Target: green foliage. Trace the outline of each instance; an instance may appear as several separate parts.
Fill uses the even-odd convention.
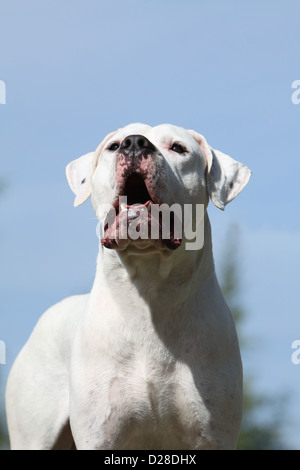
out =
[[[274,450],[285,449],[285,445],[283,441],[283,428],[285,412],[284,407],[287,398],[280,396],[276,398],[259,395],[254,388],[255,379],[248,377],[244,377],[244,401],[243,418],[241,430],[238,442],[238,450]],[[239,246],[240,238],[239,230],[237,226],[232,226],[226,236],[225,248],[220,265],[220,278],[222,291],[231,310],[236,324],[240,343],[242,358],[244,350],[254,341],[244,337],[242,330],[247,314],[245,307],[241,305],[240,296],[241,287],[240,256]]]
[[[277,398],[258,395],[253,388],[250,381],[246,379],[244,385],[244,413],[241,431],[238,442],[238,450],[281,450],[286,448],[283,438],[282,426],[284,423],[285,412],[284,407],[286,401],[284,397],[278,396]]]
[[[1,412],[0,415],[0,450],[3,449],[8,449],[9,445],[8,440],[8,436],[7,434],[6,427],[4,424],[4,420],[3,416],[4,412]]]

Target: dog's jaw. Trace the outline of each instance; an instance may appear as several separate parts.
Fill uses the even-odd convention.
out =
[[[161,218],[153,217],[153,213],[157,213],[154,209],[159,207],[162,203],[160,195],[160,189],[163,173],[163,169],[160,164],[159,159],[156,155],[149,155],[145,152],[137,159],[130,159],[121,152],[117,155],[116,170],[116,189],[111,211],[108,214],[104,223],[104,233],[101,242],[105,248],[123,250],[127,248],[129,244],[134,246],[139,250],[149,249],[150,247],[161,250],[175,250],[181,245],[181,239],[174,236],[174,229],[171,222],[170,236],[167,238],[163,238]],[[132,235],[132,227],[142,235],[137,237]],[[158,236],[152,237],[154,231]]]

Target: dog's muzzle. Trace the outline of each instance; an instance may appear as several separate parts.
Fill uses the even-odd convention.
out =
[[[141,135],[130,135],[123,140],[118,150],[116,165],[117,188],[113,208],[107,216],[104,226],[104,235],[101,242],[106,248],[125,249],[129,242],[134,242],[141,247],[145,245],[145,240],[152,242],[157,248],[162,249],[174,250],[180,246],[182,240],[175,238],[172,229],[172,219],[170,223],[170,229],[168,238],[163,238],[162,218],[157,209],[162,203],[159,189],[162,185],[163,169],[161,165],[161,158],[157,149],[147,138]]]

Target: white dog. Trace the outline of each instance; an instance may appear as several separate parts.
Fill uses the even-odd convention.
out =
[[[94,283],[90,294],[67,298],[52,307],[41,317],[30,338],[18,356],[9,376],[6,395],[8,425],[12,449],[168,449],[235,449],[240,427],[242,408],[242,369],[235,327],[215,275],[209,220],[206,211],[209,199],[220,209],[236,197],[248,182],[251,172],[246,166],[211,148],[201,134],[170,125],[149,126],[142,124],[132,124],[108,135],[94,152],[83,156],[68,165],[66,171],[69,184],[76,196],[74,206],[80,205],[90,197],[101,226],[101,240]],[[169,236],[163,236],[161,215],[155,218],[151,210],[164,204],[167,208],[175,204],[182,209],[184,230],[182,234],[175,234],[176,222],[170,211]],[[200,248],[188,247],[185,207],[198,205],[204,208],[199,221],[193,219],[190,226],[195,231],[201,225],[204,237]],[[134,235],[149,227],[156,230],[156,237],[149,235],[138,237]]]

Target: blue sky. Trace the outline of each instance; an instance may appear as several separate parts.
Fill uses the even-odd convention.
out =
[[[65,179],[64,166],[74,158],[93,150],[107,133],[131,122],[144,122],[151,125],[167,122],[196,130],[205,135],[210,145],[247,164],[254,171],[249,186],[222,212],[210,204],[209,211],[212,224],[216,266],[226,250],[226,234],[233,222],[240,227],[240,250],[239,259],[242,289],[241,299],[248,312],[244,330],[246,335],[256,339],[244,354],[245,375],[254,375],[257,389],[268,395],[279,396],[283,391],[289,394],[288,408],[289,424],[286,428],[286,442],[293,448],[300,448],[299,367],[291,363],[291,343],[300,337],[299,306],[300,250],[299,194],[300,148],[299,130],[300,106],[292,103],[292,82],[300,78],[299,2],[290,0],[239,1],[155,0],[86,0],[43,0],[2,0],[0,8],[0,79],[6,83],[6,105],[0,105],[0,177],[7,185],[0,202],[1,219],[0,246],[1,271],[0,320],[0,340],[6,341],[7,365],[0,365],[0,375],[4,383],[11,364],[42,312],[53,303],[71,294],[89,291],[93,280],[97,250],[96,221],[89,202],[77,209],[73,209],[73,196]]]

